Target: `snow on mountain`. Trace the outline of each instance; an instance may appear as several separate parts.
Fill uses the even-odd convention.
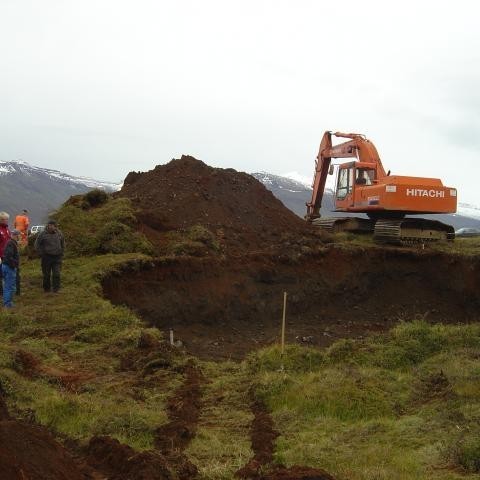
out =
[[[271,174],[263,171],[261,172],[257,172],[250,174],[262,183],[270,190],[274,189],[278,189],[294,193],[304,192],[312,189],[303,183],[303,182],[283,176]]]
[[[54,211],[71,196],[85,193],[95,188],[99,188],[110,192],[120,189],[120,184],[104,181],[100,181],[86,177],[77,177],[56,170],[34,166],[22,161],[0,161],[0,209],[10,213],[13,218],[16,214],[24,209],[28,210],[32,225],[44,223],[48,218],[50,213]]]
[[[38,175],[73,185],[77,185],[91,189],[98,188],[110,191],[115,191],[121,189],[121,183],[117,183],[105,181],[101,181],[86,177],[77,177],[55,170],[35,166],[23,161],[0,161],[0,177],[4,177],[10,175],[14,175],[33,176]]]
[[[293,171],[281,175],[281,177],[287,178],[295,181],[305,186],[310,189],[312,188],[313,178],[311,177],[305,176],[295,171]]]

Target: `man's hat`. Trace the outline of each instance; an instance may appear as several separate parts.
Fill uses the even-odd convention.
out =
[[[28,210],[27,209],[23,209],[23,211],[24,213],[28,213]]]
[[[49,220],[47,224],[48,225],[57,225],[57,222],[54,220]]]

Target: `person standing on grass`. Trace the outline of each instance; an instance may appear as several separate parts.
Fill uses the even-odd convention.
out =
[[[7,244],[11,237],[10,231],[8,225],[9,217],[8,213],[2,211],[0,214],[0,260],[3,258],[4,250]],[[3,295],[3,283],[0,279],[0,296]]]
[[[13,306],[12,300],[16,290],[16,286],[17,270],[19,266],[19,258],[18,243],[21,238],[21,233],[18,229],[11,232],[11,237],[8,241],[3,252],[2,265],[2,275],[4,283],[3,290],[3,305],[7,308],[12,308]]]
[[[30,222],[28,215],[28,210],[24,209],[21,214],[20,214],[16,216],[14,224],[14,228],[20,231],[21,233],[21,241],[22,245],[26,245],[27,243],[28,230]]]
[[[35,249],[41,257],[41,264],[43,276],[43,287],[45,292],[49,292],[53,286],[53,292],[56,293],[59,291],[61,284],[61,269],[65,246],[65,241],[62,232],[58,229],[55,221],[52,220],[48,222],[46,229],[39,234],[35,242]]]

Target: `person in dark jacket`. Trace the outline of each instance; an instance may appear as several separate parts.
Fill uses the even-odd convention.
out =
[[[11,237],[11,236],[8,224],[9,218],[9,213],[1,211],[0,214],[0,260],[3,256],[4,250],[7,244]],[[0,297],[3,296],[3,282],[0,278]]]
[[[59,291],[61,284],[61,269],[65,246],[65,241],[62,232],[58,229],[55,221],[52,220],[48,222],[46,229],[39,234],[35,242],[35,249],[41,257],[41,262],[43,277],[43,287],[45,292],[49,292],[53,286],[53,292],[56,293]]]
[[[11,233],[11,237],[8,241],[4,249],[2,260],[2,275],[4,284],[3,291],[3,303],[4,307],[9,308],[14,307],[12,302],[16,289],[17,270],[19,266],[19,261],[18,242],[21,236],[21,232],[17,230],[13,230]]]

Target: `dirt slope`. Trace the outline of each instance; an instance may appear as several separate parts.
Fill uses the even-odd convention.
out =
[[[0,479],[5,480],[31,480],[35,479],[52,480],[80,480],[85,478],[73,458],[51,435],[45,428],[29,424],[10,418],[8,410],[2,397],[0,387]]]

